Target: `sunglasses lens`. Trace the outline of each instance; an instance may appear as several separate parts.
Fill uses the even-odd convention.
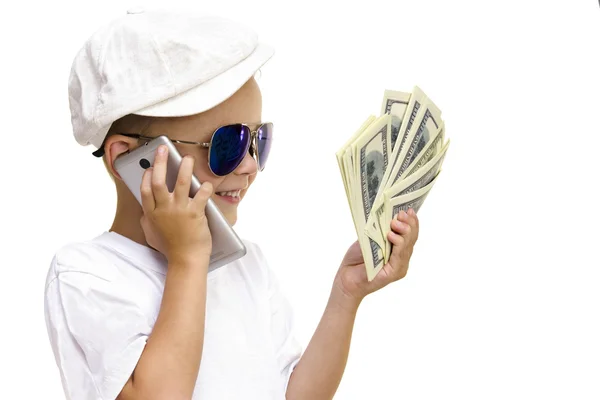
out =
[[[214,174],[221,176],[231,173],[242,161],[246,153],[250,138],[250,130],[246,127],[240,124],[235,124],[222,127],[217,130],[214,135],[211,143],[210,158],[210,166]]]
[[[257,139],[258,154],[259,164],[259,170],[263,170],[266,164],[271,148],[272,141],[273,135],[273,123],[266,123],[258,130]]]

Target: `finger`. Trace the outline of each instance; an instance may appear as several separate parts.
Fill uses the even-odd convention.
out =
[[[160,204],[166,202],[168,199],[170,194],[166,185],[166,174],[167,166],[168,150],[166,146],[162,145],[157,149],[152,174],[152,188],[156,204]]]
[[[391,228],[393,232],[404,235],[410,235],[411,231],[411,227],[408,223],[402,222],[396,219],[391,221]]]
[[[187,204],[189,201],[189,195],[190,191],[191,179],[193,173],[194,163],[194,158],[190,156],[184,156],[180,166],[176,183],[174,190],[174,194],[175,200],[178,204]]]
[[[408,224],[410,216],[403,210],[399,212],[396,217],[397,220]]]
[[[405,246],[406,240],[401,234],[396,233],[392,231],[391,230],[388,234],[388,240],[394,245],[393,247],[392,254],[394,254],[394,251],[398,251],[402,249]]]
[[[213,185],[208,181],[201,184],[199,189],[192,200],[195,205],[204,209],[208,200],[213,194]]]
[[[417,240],[419,232],[419,222],[418,217],[415,211],[411,208],[409,211],[409,222],[410,226],[411,226],[415,241]]]
[[[412,217],[413,217],[415,221],[415,225],[418,230],[419,226],[419,219],[416,212],[413,210],[412,209],[413,213]]]
[[[141,184],[140,191],[141,193],[142,207],[145,213],[155,209],[155,201],[151,186],[152,166],[144,171]]]
[[[408,222],[411,226],[416,228],[416,223],[417,217],[415,212],[414,209],[410,208],[407,214],[408,219],[407,223]]]
[[[408,215],[406,211],[405,210],[401,210],[396,216],[398,220],[402,221],[406,221],[408,217]]]
[[[407,270],[407,263],[403,261],[403,256],[405,252],[406,240],[402,235],[397,234],[393,232],[389,232],[388,236],[388,240],[393,244],[392,251],[390,258],[388,262],[392,271],[391,276],[392,274],[394,280],[399,280],[406,276]]]

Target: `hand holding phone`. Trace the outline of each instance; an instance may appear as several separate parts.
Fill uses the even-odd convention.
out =
[[[162,146],[158,148],[153,167],[146,169],[143,176],[140,191],[144,215],[141,222],[148,244],[165,255],[170,262],[176,259],[188,260],[209,258],[212,252],[212,239],[205,213],[205,207],[213,192],[212,184],[208,182],[202,184],[199,190],[190,198],[190,186],[193,174],[194,161],[193,157],[183,157],[173,192],[168,191],[166,183],[167,161],[169,155],[167,146]]]
[[[162,195],[173,193],[176,188],[177,177],[179,173],[182,160],[181,156],[174,145],[166,136],[162,135],[142,145],[130,152],[117,158],[114,162],[115,169],[141,205],[143,206],[141,190],[144,171],[154,165],[156,153],[159,146],[164,145],[168,150],[164,168],[159,162],[160,175],[164,177],[164,182],[167,192],[161,191]],[[211,198],[207,199],[205,209],[205,213],[212,240],[212,248],[209,265],[209,271],[213,270],[244,256],[246,252],[245,246]],[[201,186],[197,178],[191,173],[189,189],[189,197],[194,198]],[[164,240],[174,240],[165,236]],[[156,174],[155,170],[152,175]]]

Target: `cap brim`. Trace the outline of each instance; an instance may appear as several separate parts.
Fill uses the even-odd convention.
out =
[[[266,44],[260,43],[249,56],[228,70],[209,80],[185,92],[161,102],[132,113],[145,116],[166,117],[177,117],[198,114],[214,107],[226,100],[241,88],[274,54],[274,49]]]

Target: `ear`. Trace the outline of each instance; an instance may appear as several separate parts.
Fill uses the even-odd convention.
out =
[[[124,136],[118,135],[113,135],[106,140],[105,147],[105,155],[107,163],[111,173],[120,180],[122,179],[114,167],[114,163],[117,158],[122,155],[132,150],[136,147],[137,140],[133,138],[129,138]]]

